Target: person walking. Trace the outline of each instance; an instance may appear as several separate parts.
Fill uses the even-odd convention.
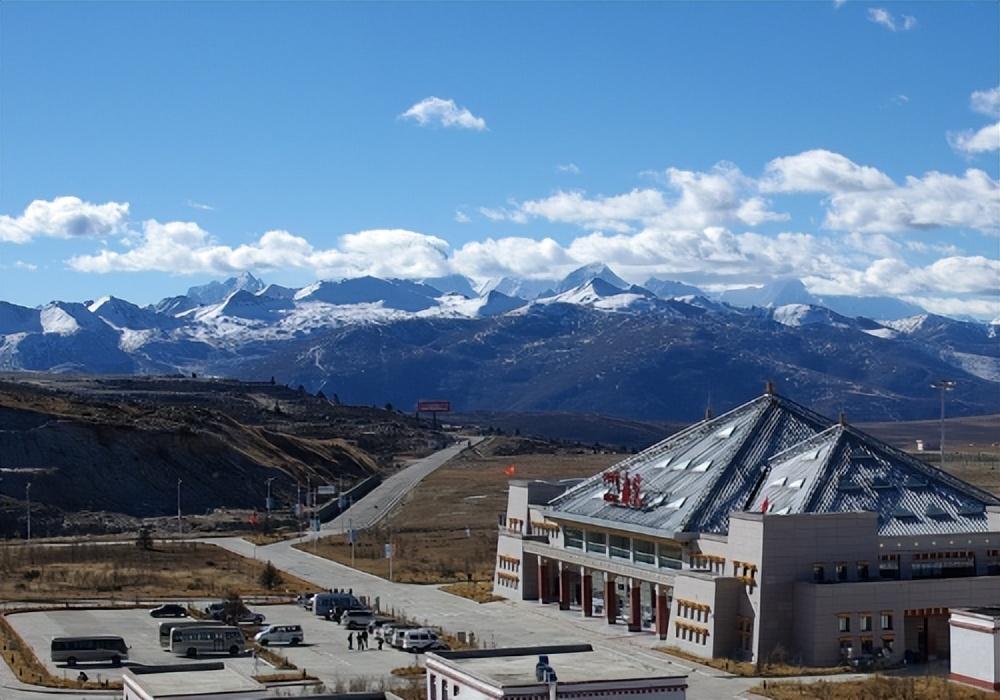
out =
[[[353,632],[349,632],[347,639],[348,643],[348,647],[349,651],[354,649],[353,643],[354,639],[354,634]],[[360,647],[360,643],[359,641],[359,645]]]
[[[362,631],[360,634],[362,641],[362,649],[367,650],[368,644],[368,635],[367,631]]]

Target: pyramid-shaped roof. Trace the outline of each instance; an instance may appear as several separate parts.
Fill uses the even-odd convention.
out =
[[[879,513],[879,534],[890,536],[987,531],[985,506],[1000,504],[1000,499],[850,426],[837,425],[773,457],[769,462],[766,475],[748,507],[752,511],[764,511],[777,514],[851,512],[862,511]]]
[[[697,423],[592,477],[552,501],[547,508],[553,517],[611,527],[626,525],[630,529],[644,529],[667,538],[681,532],[727,532],[729,512],[744,509],[760,485],[767,461],[773,456],[825,430],[833,422],[786,398],[768,393],[723,415]],[[641,478],[642,507],[630,507],[608,502],[604,475],[612,473]]]

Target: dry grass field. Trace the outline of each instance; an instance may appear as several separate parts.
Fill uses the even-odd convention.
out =
[[[393,579],[400,582],[437,583],[490,580],[493,574],[498,514],[506,509],[507,487],[509,479],[558,479],[591,475],[623,458],[620,454],[556,450],[551,453],[506,454],[513,450],[527,447],[510,438],[492,438],[478,447],[478,453],[455,459],[426,478],[378,528],[360,534],[355,549],[355,567],[385,578],[389,575],[388,561],[384,557],[384,544],[391,541],[395,546]],[[351,549],[341,537],[321,539],[317,545],[305,544],[301,547],[346,564],[351,564]],[[512,478],[503,471],[512,463],[516,470]]]
[[[11,544],[0,546],[0,600],[42,601],[109,597],[124,598],[217,597],[235,589],[245,596],[273,593],[295,593],[315,589],[311,585],[282,571],[281,582],[274,590],[267,590],[258,580],[266,563],[243,558],[210,544],[194,543],[157,543],[152,550],[145,550],[132,543],[120,544],[76,544],[61,546],[19,545]]]
[[[896,677],[875,676],[855,681],[777,682],[768,681],[765,688],[763,684],[750,689],[753,693],[776,700],[986,700],[997,696],[952,682],[940,677]]]

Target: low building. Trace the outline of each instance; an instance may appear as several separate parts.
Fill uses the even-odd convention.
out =
[[[518,698],[522,700],[548,700],[588,698],[595,700],[613,700],[627,696],[642,695],[650,700],[683,700],[686,696],[687,676],[664,676],[647,666],[630,659],[595,650],[589,645],[567,645],[428,653],[425,662],[427,673],[427,700],[496,700],[504,698]]]
[[[952,653],[950,678],[990,690],[1000,691],[1000,606],[952,610],[950,618],[951,644]]]
[[[950,609],[994,605],[1000,600],[1000,499],[850,426],[843,418],[835,422],[775,393],[769,384],[766,394],[725,414],[702,421],[588,479],[557,483],[511,480],[507,511],[500,516],[494,592],[502,597],[551,603],[586,616],[600,615],[635,632],[649,630],[674,647],[699,656],[759,661],[781,657],[811,665],[834,665],[846,657],[869,654],[891,660],[948,657]]]
[[[199,664],[160,666],[138,666],[126,669],[123,675],[123,700],[164,700],[170,698],[178,698],[184,700],[260,700],[268,695],[264,685],[227,667],[221,661]]]

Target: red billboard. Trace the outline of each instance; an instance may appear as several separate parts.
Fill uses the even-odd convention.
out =
[[[417,412],[428,412],[432,413],[451,412],[451,406],[450,401],[444,400],[418,400],[416,408]]]

